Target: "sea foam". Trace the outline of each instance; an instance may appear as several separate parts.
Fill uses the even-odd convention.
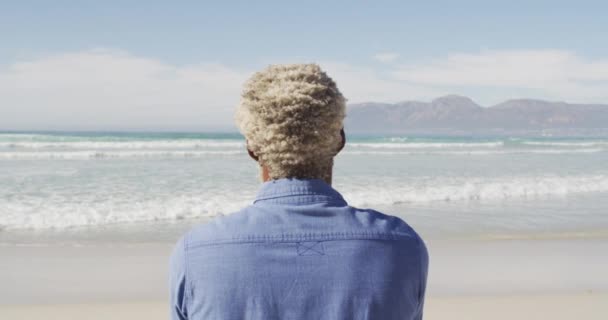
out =
[[[201,190],[199,195],[160,195],[152,198],[126,194],[101,201],[94,195],[80,196],[62,195],[58,194],[50,198],[25,195],[0,199],[0,228],[9,229],[33,229],[60,228],[154,221],[172,221],[228,214],[250,204],[256,191],[255,187],[244,190],[235,184],[234,190],[242,190],[236,193]],[[496,178],[480,177],[451,177],[419,178],[396,182],[382,181],[373,186],[353,178],[336,186],[350,205],[361,207],[406,203],[496,201],[515,199],[536,200],[559,196],[608,192],[608,175],[586,175],[554,176],[541,176],[501,177]]]

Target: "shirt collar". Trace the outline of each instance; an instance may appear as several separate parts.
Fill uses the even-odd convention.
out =
[[[319,203],[324,203],[339,206],[346,206],[347,204],[339,192],[334,189],[327,183],[323,180],[317,179],[280,178],[282,179],[271,180],[264,182],[259,190],[255,199],[254,203],[275,204],[300,205]]]

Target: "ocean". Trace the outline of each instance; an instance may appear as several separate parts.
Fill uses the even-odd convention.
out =
[[[49,133],[9,133],[0,133],[0,242],[6,243],[99,238],[133,241],[151,241],[171,239],[193,225],[215,216],[229,214],[251,203],[260,184],[256,163],[247,156],[244,139],[237,133],[82,133],[75,132]],[[555,138],[377,136],[347,135],[347,145],[335,159],[333,187],[340,191],[350,205],[374,209],[403,218],[429,239],[478,238],[500,239],[523,238],[588,238],[608,236],[608,138]]]

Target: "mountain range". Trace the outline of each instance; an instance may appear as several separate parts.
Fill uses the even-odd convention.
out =
[[[608,105],[598,104],[574,104],[531,99],[519,99],[511,100],[489,107],[482,107],[466,96],[449,95],[435,99],[430,102],[406,101],[393,104],[381,103],[361,103],[348,105],[345,127],[350,133],[375,134],[409,134],[442,135],[541,135],[585,136],[608,135]]]

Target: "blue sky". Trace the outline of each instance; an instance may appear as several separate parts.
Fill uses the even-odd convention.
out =
[[[605,17],[608,7],[605,1],[322,1],[192,1],[170,2],[140,1],[15,1],[0,3],[0,129],[78,129],[231,128],[232,114],[243,81],[253,72],[271,63],[317,62],[334,78],[350,102],[376,101],[427,100],[449,93],[463,94],[486,106],[508,99],[526,97],[577,102],[608,102],[608,24]]]

